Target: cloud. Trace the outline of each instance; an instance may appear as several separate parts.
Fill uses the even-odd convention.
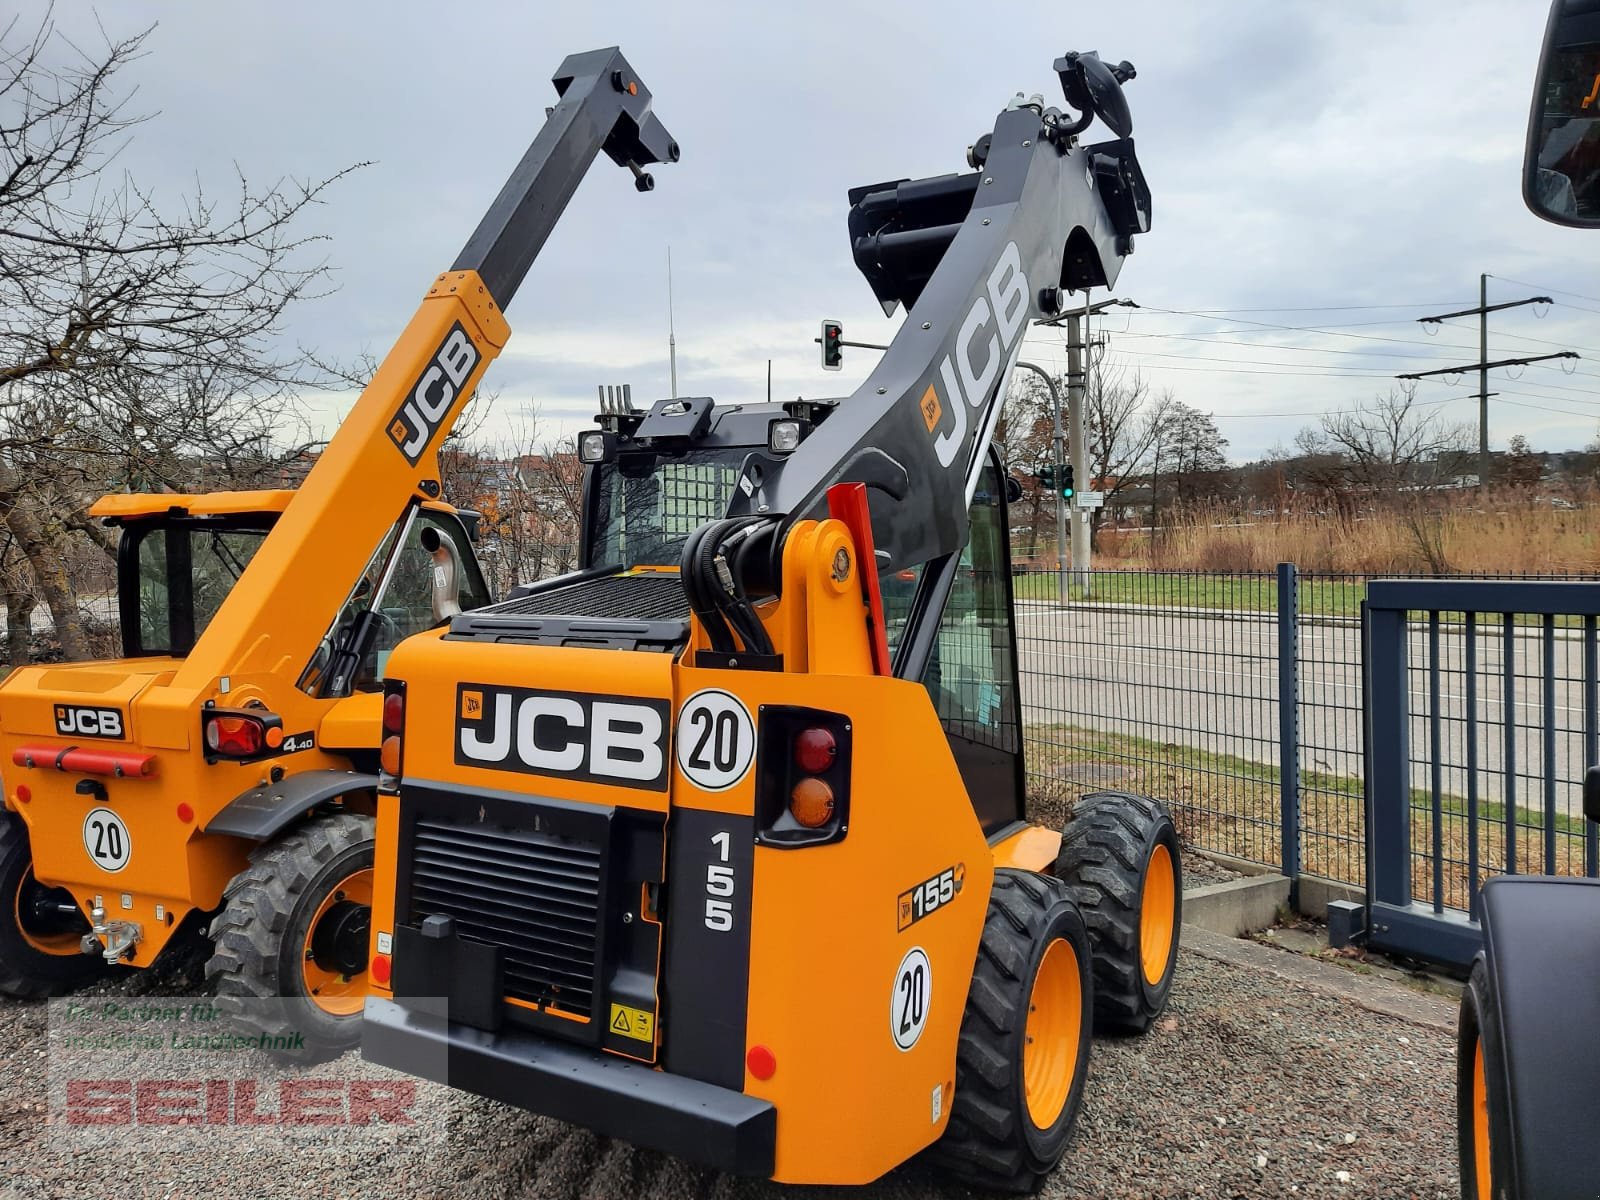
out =
[[[359,159],[375,164],[340,184],[313,215],[342,288],[294,312],[286,336],[336,357],[387,350],[436,272],[446,268],[540,124],[554,68],[568,52],[619,43],[656,95],[656,110],[684,148],[682,163],[656,169],[658,189],[643,197],[605,160],[590,171],[508,312],[515,338],[491,374],[509,423],[532,405],[553,433],[584,422],[598,384],[630,382],[641,402],[668,392],[665,250],[672,246],[680,390],[732,401],[764,398],[770,357],[774,395],[836,395],[862,381],[874,356],[850,351],[840,376],[821,373],[813,340],[821,317],[841,319],[849,337],[881,342],[893,334],[849,258],[844,193],[856,184],[964,169],[963,152],[1016,90],[1059,96],[1050,61],[1072,46],[1135,62],[1140,75],[1129,87],[1141,159],[1154,191],[1155,221],[1118,285],[1145,309],[1103,321],[1111,354],[1218,419],[1238,458],[1287,442],[1312,412],[1351,406],[1390,386],[1393,374],[1474,357],[1477,329],[1466,321],[1428,340],[1414,318],[1476,303],[1478,273],[1489,272],[1495,302],[1547,289],[1562,302],[1543,322],[1521,309],[1492,317],[1492,356],[1534,352],[1540,338],[1587,353],[1574,376],[1534,366],[1519,380],[1496,377],[1491,429],[1497,445],[1519,431],[1547,450],[1587,442],[1600,415],[1600,284],[1600,237],[1543,225],[1523,209],[1518,191],[1523,128],[1546,0],[1311,6],[1252,0],[1007,10],[903,0],[860,14],[728,3],[552,6],[483,0],[466,10],[412,3],[280,3],[270,8],[128,1],[98,15],[117,33],[159,18],[135,105],[161,114],[137,133],[123,164],[174,204],[199,177],[220,187],[237,164],[256,180],[324,175]],[[92,38],[92,11],[61,6],[55,19],[76,37]],[[1064,363],[1058,335],[1035,333],[1028,353]],[[1473,382],[1425,384],[1423,395],[1468,397]],[[330,420],[349,397],[319,397],[310,405]],[[1457,399],[1450,415],[1472,418],[1476,401]]]

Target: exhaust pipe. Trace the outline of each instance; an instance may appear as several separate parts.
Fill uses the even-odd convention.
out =
[[[421,531],[419,539],[422,547],[433,558],[433,570],[431,588],[431,606],[434,623],[442,623],[461,613],[460,600],[460,562],[459,553],[451,537],[431,525],[426,525]]]

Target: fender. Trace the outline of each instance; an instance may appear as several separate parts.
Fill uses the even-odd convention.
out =
[[[377,775],[360,772],[321,769],[303,772],[289,776],[268,787],[251,789],[234,798],[203,828],[206,833],[231,835],[258,841],[270,839],[306,814],[312,808],[348,793],[374,790],[377,785]]]
[[[1501,1045],[1504,1051],[1506,1108],[1511,1132],[1510,1170],[1516,1180],[1512,1195],[1550,1199],[1595,1196],[1594,1133],[1600,1122],[1600,952],[1600,880],[1559,877],[1501,877],[1488,881],[1481,891],[1487,977],[1498,1004]],[[1491,1105],[1499,1089],[1489,1081]]]

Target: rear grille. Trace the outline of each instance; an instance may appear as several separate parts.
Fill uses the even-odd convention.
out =
[[[468,825],[421,817],[414,824],[410,887],[412,921],[418,923],[431,915],[449,915],[463,937],[502,947],[506,996],[585,1017],[593,1016],[599,951],[603,851],[600,845],[527,830],[478,824]]]
[[[617,575],[586,579],[476,610],[474,616],[541,614],[636,621],[688,619],[689,605],[678,576],[673,573],[643,573],[635,575]]]

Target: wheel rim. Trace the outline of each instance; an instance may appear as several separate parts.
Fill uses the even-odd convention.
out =
[[[1491,1171],[1488,1111],[1483,1047],[1481,1037],[1475,1044],[1472,1092],[1472,1106],[1476,1194],[1479,1200],[1491,1200]]]
[[[1050,1128],[1062,1113],[1074,1081],[1082,1033],[1082,995],[1079,959],[1070,942],[1059,938],[1051,942],[1039,964],[1030,995],[1023,1060],[1024,1091],[1030,1117],[1037,1128]]]
[[[1176,913],[1176,872],[1171,854],[1166,844],[1157,844],[1149,860],[1143,884],[1140,907],[1140,940],[1142,971],[1147,984],[1155,986],[1160,984],[1167,971],[1173,943]]]
[[[305,992],[309,1002],[332,1016],[351,1016],[361,1012],[368,989],[364,943],[361,950],[358,970],[354,958],[342,964],[331,962],[324,944],[330,931],[328,923],[344,916],[355,906],[370,913],[373,888],[373,870],[369,867],[353,872],[329,889],[308,925],[302,955]]]
[[[31,947],[41,953],[59,957],[76,956],[82,953],[81,944],[83,933],[88,932],[88,926],[79,913],[77,920],[55,921],[41,920],[37,910],[38,903],[49,898],[54,892],[70,899],[70,894],[63,889],[48,888],[36,881],[30,864],[20,877],[14,900],[15,925],[24,941]],[[72,925],[82,924],[82,930],[75,930]]]

